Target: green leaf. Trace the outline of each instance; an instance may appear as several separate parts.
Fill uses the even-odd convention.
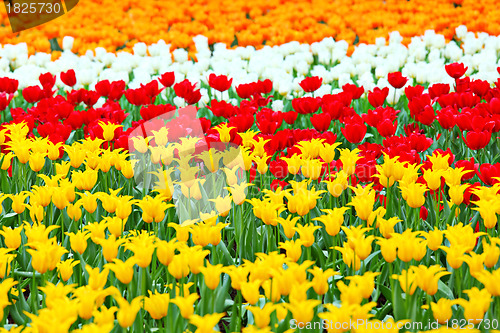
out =
[[[440,280],[438,280],[438,295],[442,296],[439,298],[445,297],[448,299],[453,300],[454,298],[453,292],[451,290],[445,283]]]

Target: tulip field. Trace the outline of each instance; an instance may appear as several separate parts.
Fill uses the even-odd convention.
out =
[[[0,13],[0,211],[0,332],[193,332],[352,332],[500,332],[500,36],[497,5],[489,1],[254,1],[190,1],[180,4],[170,1],[82,1],[70,13],[49,23],[17,33],[10,33],[6,13]]]

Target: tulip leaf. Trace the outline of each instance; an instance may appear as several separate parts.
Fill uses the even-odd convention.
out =
[[[440,297],[445,297],[451,300],[455,298],[454,297],[453,293],[449,287],[443,282],[440,280],[438,280],[438,293],[442,296]]]

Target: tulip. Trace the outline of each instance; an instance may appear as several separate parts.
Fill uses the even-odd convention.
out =
[[[440,246],[440,250],[441,249],[447,253],[446,258],[449,265],[454,269],[458,269],[462,266],[464,258],[465,249],[466,248],[455,245],[450,247]]]
[[[483,253],[485,254],[484,263],[487,268],[492,268],[495,266],[499,259],[500,255],[500,248],[498,248],[497,243],[493,241],[492,244],[488,244],[483,238]]]
[[[342,253],[342,259],[344,263],[345,264],[352,269],[356,271],[360,269],[361,265],[361,261],[359,257],[355,254],[354,250],[348,246],[347,247],[347,243],[344,243],[342,248],[337,246],[333,248]]]
[[[302,249],[303,241],[299,239],[297,240],[289,240],[285,242],[280,242],[279,244],[279,248],[283,249],[286,251],[286,255],[291,261],[296,262],[299,260],[302,254]]]
[[[108,279],[109,269],[105,267],[101,272],[99,268],[100,267],[93,268],[89,265],[86,265],[85,268],[89,276],[87,285],[93,290],[95,291],[102,290],[106,284]]]
[[[72,87],[76,84],[77,80],[76,81],[75,71],[72,69],[70,69],[65,72],[61,72],[60,75],[61,81],[66,85]]]
[[[397,89],[403,88],[406,83],[407,83],[408,79],[409,78],[403,77],[401,72],[393,72],[388,74],[388,81],[390,85]]]
[[[168,271],[172,276],[178,280],[179,280],[187,276],[190,272],[189,267],[187,261],[188,259],[186,254],[182,254],[175,255],[171,261],[168,266]]]
[[[165,87],[170,87],[174,84],[175,80],[175,73],[173,72],[164,72],[158,79],[158,81]]]
[[[308,224],[304,226],[299,224],[294,229],[299,235],[302,242],[302,246],[309,247],[313,245],[315,240],[314,236],[314,232],[319,229],[321,229],[321,227],[320,226],[316,226],[312,224]]]
[[[223,270],[223,265],[221,264],[215,265],[207,264],[207,266],[205,267],[200,267],[200,270],[204,277],[204,280],[206,285],[209,289],[214,290],[218,287],[220,280],[220,275],[222,274]]]
[[[157,293],[153,293],[148,290],[149,296],[144,298],[144,308],[151,316],[154,320],[159,320],[167,316],[170,300],[170,295],[167,293],[163,294]]]
[[[401,275],[393,274],[391,278],[399,281],[400,286],[403,291],[406,294],[413,295],[415,292],[418,285],[417,283],[417,279],[418,277],[413,269],[408,269],[410,270],[402,270]]]
[[[10,254],[10,252],[14,249],[9,249],[1,248],[0,251],[0,277],[1,279],[5,278],[6,275],[10,274],[11,266],[11,262],[15,259],[16,255],[17,254]]]
[[[30,248],[32,244],[40,243],[45,244],[49,243],[49,233],[60,226],[52,225],[46,228],[44,224],[34,223],[31,226],[28,222],[24,222],[24,232],[28,239],[28,244],[30,244]]]
[[[192,315],[189,319],[190,323],[196,326],[197,328],[196,333],[210,333],[214,332],[214,328],[225,315],[225,313],[213,313],[211,314],[206,314],[203,316],[196,315]]]
[[[355,167],[358,160],[362,158],[359,156],[360,150],[356,148],[351,151],[348,149],[341,149],[340,152],[340,157],[339,159],[342,163],[342,168],[345,173],[349,176],[351,176],[355,171]]]
[[[324,132],[328,130],[330,126],[331,122],[331,116],[327,113],[322,113],[320,114],[315,114],[310,117],[310,119],[311,123],[316,130],[320,132]]]
[[[14,212],[18,214],[22,214],[26,208],[26,204],[24,203],[26,199],[30,194],[30,192],[24,191],[14,195],[10,195],[9,197],[12,201],[12,203],[11,207]]]
[[[260,328],[261,329],[266,328],[269,324],[271,319],[271,315],[275,310],[275,306],[271,303],[266,303],[263,308],[261,308],[257,306],[249,306],[248,309],[252,313],[256,326]]]
[[[429,267],[422,265],[417,266],[419,267],[412,266],[412,268],[417,275],[417,283],[418,287],[431,296],[435,295],[438,290],[438,282],[441,277],[452,274],[446,271],[447,270],[439,265],[434,265]]]
[[[0,233],[4,238],[4,242],[7,247],[7,248],[15,250],[18,249],[21,244],[22,239],[21,236],[21,231],[23,230],[23,226],[20,226],[13,229],[11,227],[3,226],[1,231],[0,229]]]
[[[81,255],[84,253],[87,247],[87,240],[91,237],[89,231],[84,231],[83,233],[80,229],[76,234],[74,233],[70,233],[66,232],[65,234],[69,236],[70,240],[71,248],[73,251],[77,252]]]
[[[324,271],[320,268],[316,266],[312,269],[307,270],[315,277],[311,281],[314,289],[317,295],[325,295],[329,288],[328,280],[331,276],[338,275],[339,273],[333,271],[333,269],[328,269]]]
[[[119,309],[117,313],[117,318],[119,325],[123,328],[127,328],[133,325],[135,321],[137,314],[141,308],[141,304],[143,304],[144,297],[140,296],[133,299],[130,304],[126,299],[118,295],[115,298],[119,305]]]
[[[241,285],[241,292],[245,300],[250,304],[254,305],[259,301],[260,295],[259,290],[261,286],[262,281],[257,279],[257,280],[246,282],[242,282]]]
[[[350,120],[345,123],[345,127],[341,128],[342,133],[348,142],[353,143],[353,144],[361,142],[364,138],[367,131],[367,127],[361,121],[351,120]]]
[[[326,209],[320,210],[326,214],[319,217],[313,219],[314,221],[318,221],[322,222],[325,226],[325,231],[331,236],[336,236],[340,232],[340,228],[344,221],[344,216],[345,212],[350,208],[347,207],[340,207],[342,208]]]
[[[464,308],[464,315],[466,321],[472,323],[476,325],[482,322],[485,314],[489,308],[492,301],[491,294],[485,289],[479,290],[476,286],[471,289],[463,292],[469,295],[469,301],[462,299],[457,299],[456,303]]]
[[[437,251],[441,245],[443,241],[443,233],[440,229],[435,229],[428,232],[428,233],[424,235],[426,237],[427,243],[428,248],[433,251]]]
[[[384,238],[377,238],[377,243],[380,247],[381,252],[382,256],[386,262],[390,264],[390,263],[394,262],[396,258],[397,244],[391,237],[390,239]]]
[[[130,256],[125,262],[117,258],[113,259],[113,263],[108,263],[103,266],[109,269],[114,272],[115,276],[120,282],[124,284],[128,284],[132,281],[134,273],[135,272],[134,267],[136,263],[136,258]],[[110,260],[105,259],[108,261]]]
[[[431,302],[431,306],[432,312],[434,318],[439,324],[443,325],[450,320],[453,314],[452,307],[456,302],[455,300],[451,300],[443,298],[442,298],[437,301],[437,303],[433,302]]]
[[[304,91],[307,92],[313,92],[320,88],[323,80],[322,78],[315,76],[311,76],[313,77],[308,77],[302,80],[299,84]]]
[[[208,82],[210,87],[218,91],[223,92],[229,89],[232,83],[232,79],[228,79],[226,75],[217,75],[213,73],[209,75],[209,78]]]
[[[297,302],[285,303],[285,306],[291,311],[293,319],[297,321],[298,325],[304,326],[307,323],[311,322],[314,316],[314,309],[322,302],[318,300],[304,300],[306,301]]]
[[[197,274],[201,273],[201,269],[204,265],[205,257],[211,252],[208,250],[202,250],[201,247],[189,247],[186,253],[189,257],[189,261],[188,264],[189,268],[193,274]]]
[[[78,260],[71,259],[67,259],[67,260],[59,262],[57,265],[58,272],[62,280],[66,282],[73,274],[73,268],[81,262]]]
[[[419,183],[412,183],[408,184],[400,183],[400,189],[402,193],[403,199],[405,199],[410,207],[415,208],[420,208],[425,202],[425,198],[424,193],[428,191],[426,185]]]
[[[126,240],[122,238],[116,238],[115,235],[110,235],[107,239],[103,238],[97,238],[95,243],[100,245],[102,248],[102,254],[106,261],[108,262],[112,262],[117,257],[118,253],[118,249],[122,244],[126,242]]]
[[[445,65],[445,69],[448,75],[454,79],[458,79],[464,75],[468,68],[469,67],[465,67],[463,63],[450,63],[452,64]]]
[[[186,319],[190,318],[194,312],[194,310],[193,306],[195,302],[199,297],[199,295],[197,294],[191,294],[183,296],[178,296],[170,301],[173,303],[179,308],[181,316]]]

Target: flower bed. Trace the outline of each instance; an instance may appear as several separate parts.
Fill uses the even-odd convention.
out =
[[[333,37],[337,40],[345,40],[351,45],[358,43],[374,43],[377,37],[385,37],[392,31],[400,31],[406,42],[430,28],[446,36],[448,40],[452,39],[456,27],[466,24],[472,31],[500,35],[500,26],[497,21],[498,9],[494,2],[484,0],[474,1],[463,0],[447,1],[418,0],[408,1],[384,1],[372,0],[353,3],[352,1],[301,1],[285,2],[261,0],[250,3],[243,1],[224,1],[220,3],[205,2],[151,1],[123,1],[101,0],[97,1],[81,1],[76,8],[52,23],[16,34],[11,33],[6,11],[2,8],[0,12],[0,44],[12,44],[27,43],[30,53],[60,51],[63,36],[72,36],[77,38],[73,51],[83,54],[100,46],[111,52],[122,49],[130,51],[137,41],[152,44],[162,39],[176,48],[188,48],[192,50],[194,46],[192,38],[199,34],[207,35],[211,44],[221,42],[243,46],[251,45],[260,48],[265,44],[272,46],[294,41],[309,43],[317,42],[326,37]],[[59,47],[55,46],[50,40],[58,41]]]

